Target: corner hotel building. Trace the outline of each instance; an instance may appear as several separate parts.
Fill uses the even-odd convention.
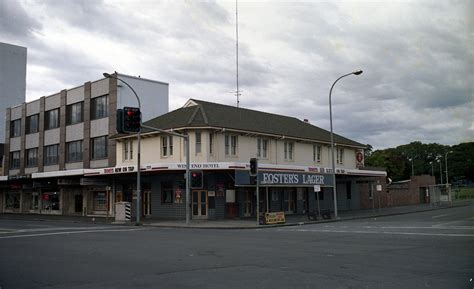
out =
[[[260,211],[283,211],[287,214],[302,214],[317,210],[315,185],[319,185],[322,191],[318,194],[321,209],[333,209],[331,168],[330,132],[295,118],[193,99],[188,100],[183,107],[168,113],[157,111],[159,106],[168,108],[168,84],[128,77],[127,81],[132,80],[149,87],[142,92],[150,111],[144,113],[145,125],[165,130],[188,134],[190,138],[191,169],[203,170],[204,188],[191,191],[191,210],[193,219],[217,219],[251,217],[256,215],[256,192],[249,176],[249,158],[259,158]],[[132,215],[135,209],[137,146],[136,135],[117,134],[115,130],[115,109],[125,106],[136,106],[131,103],[120,102],[117,92],[117,80],[103,79],[93,83],[86,83],[73,101],[74,93],[66,90],[55,96],[60,122],[56,138],[57,164],[51,165],[50,143],[53,139],[44,128],[49,122],[48,98],[42,98],[37,105],[39,129],[36,143],[32,147],[28,132],[29,104],[7,110],[6,161],[9,165],[0,181],[0,211],[10,213],[26,213],[101,216],[115,216],[115,202],[127,201],[132,203]],[[142,211],[145,218],[185,220],[185,148],[183,139],[143,128],[141,135]],[[386,171],[364,170],[362,156],[365,145],[335,134],[338,210],[360,210],[364,198],[370,198],[375,184],[385,179]],[[74,134],[67,120],[76,110],[70,106],[77,100],[83,101],[82,108],[77,108],[82,114],[81,135],[71,139]],[[103,125],[94,122],[97,104],[104,95],[109,96]],[[37,148],[35,166],[31,165],[31,147]],[[21,118],[20,129],[14,122]],[[81,141],[79,148],[71,143]],[[19,130],[18,135],[10,130]],[[67,162],[72,158],[78,162]],[[134,96],[126,95],[132,101]]]

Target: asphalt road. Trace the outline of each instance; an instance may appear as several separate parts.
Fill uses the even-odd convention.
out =
[[[248,230],[174,229],[143,227],[79,224],[63,222],[0,219],[0,289],[17,288],[398,288],[474,288],[474,248],[474,206],[470,206],[381,218],[311,225]]]

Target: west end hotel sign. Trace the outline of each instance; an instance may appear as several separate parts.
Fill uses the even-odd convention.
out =
[[[301,172],[271,172],[259,171],[258,176],[259,184],[263,186],[291,186],[312,187],[315,185],[317,185],[329,187],[333,186],[333,182],[332,178],[330,174],[320,174]],[[255,185],[251,181],[248,171],[244,171],[236,170],[235,173],[235,182],[236,186]]]

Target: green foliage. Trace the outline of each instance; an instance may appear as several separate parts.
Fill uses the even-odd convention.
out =
[[[448,162],[448,172],[450,184],[454,181],[474,181],[474,142],[464,143],[453,146],[447,146],[434,143],[430,144],[424,144],[418,141],[408,144],[399,146],[394,148],[372,151],[372,146],[366,153],[366,158],[365,162],[366,166],[383,167],[387,170],[388,176],[395,181],[409,179],[412,172],[412,167],[414,175],[427,174],[434,174],[438,183],[441,183],[440,170],[442,174],[443,182],[446,182],[446,158]]]
[[[474,187],[462,187],[460,188],[454,189],[455,199],[474,199]]]

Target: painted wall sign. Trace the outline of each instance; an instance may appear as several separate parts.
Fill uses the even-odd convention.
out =
[[[332,180],[331,175],[324,174],[320,174],[301,172],[270,172],[260,171],[258,174],[260,185],[264,186],[268,185],[273,186],[297,186],[314,187],[314,185],[327,186],[332,186]],[[237,186],[241,185],[252,185],[252,183],[249,175],[249,171],[245,171],[235,171],[235,183]]]

